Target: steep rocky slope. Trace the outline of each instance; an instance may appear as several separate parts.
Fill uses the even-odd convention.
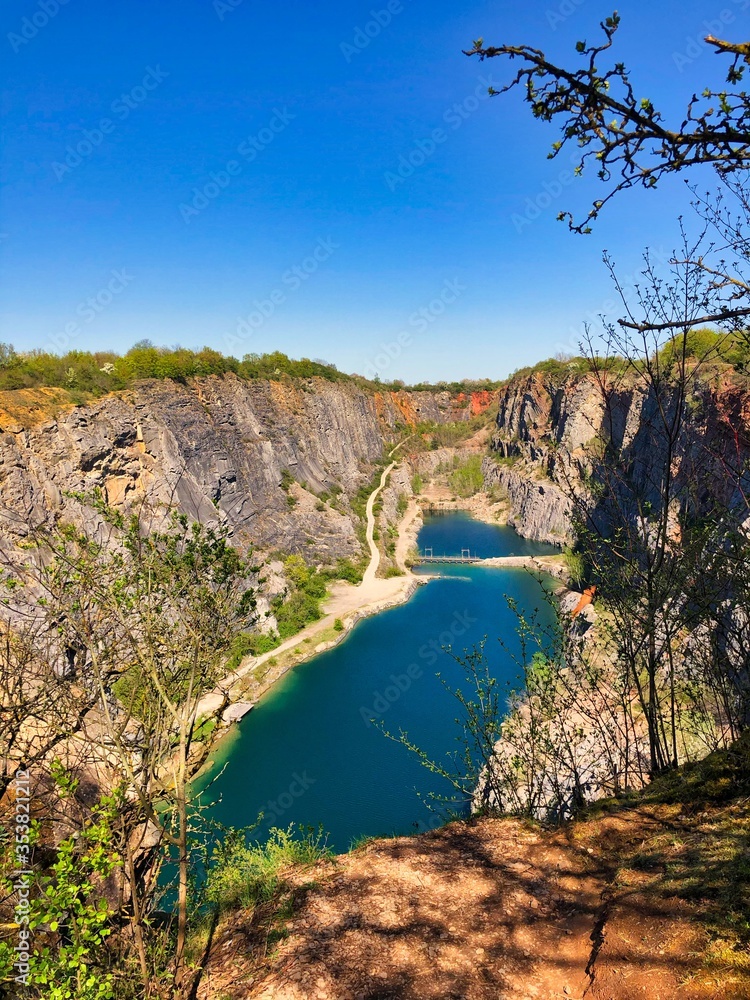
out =
[[[657,781],[640,795],[601,804],[576,822],[554,831],[512,819],[482,819],[450,825],[418,836],[374,841],[350,854],[289,873],[273,903],[225,914],[210,941],[205,970],[197,995],[203,1000],[387,1000],[446,1000],[545,1000],[568,997],[580,1000],[740,1000],[750,995],[750,968],[746,952],[749,835],[748,746],[748,741]]]
[[[540,372],[512,381],[500,392],[497,425],[491,444],[491,455],[483,465],[487,487],[498,486],[508,494],[511,512],[510,521],[525,536],[560,544],[571,538],[569,492],[580,485],[582,475],[591,469],[591,460],[601,442],[611,439],[630,463],[634,474],[646,478],[662,458],[659,441],[646,429],[657,401],[634,386],[633,380],[623,380],[613,394],[609,409],[605,410],[601,390],[592,374],[572,374],[562,380]],[[713,489],[721,489],[727,478],[721,475],[721,468],[738,470],[750,457],[750,392],[745,378],[726,371],[702,382],[687,403],[687,416],[674,461],[706,471],[706,462],[716,462]]]
[[[239,540],[251,541],[265,549],[297,551],[324,562],[360,554],[356,519],[346,499],[372,476],[374,465],[399,427],[418,422],[469,419],[473,400],[453,401],[448,393],[370,392],[352,383],[320,380],[247,381],[228,375],[196,380],[185,386],[169,380],[152,380],[84,406],[65,406],[60,390],[1,394],[0,407],[0,494],[5,532],[23,535],[26,523],[39,521],[50,511],[76,517],[77,505],[67,494],[100,487],[110,504],[127,507],[146,500],[152,505],[175,504],[195,519],[225,521]],[[322,504],[315,494],[330,493],[335,502]]]

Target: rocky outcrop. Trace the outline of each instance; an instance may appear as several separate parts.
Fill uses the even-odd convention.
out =
[[[622,456],[631,477],[645,488],[643,494],[659,505],[659,470],[664,461],[664,442],[659,433],[659,421],[653,419],[657,401],[626,377],[611,392],[608,408],[604,406],[601,388],[592,374],[576,374],[558,381],[542,373],[511,381],[500,393],[497,423],[491,446],[492,456],[483,463],[486,487],[497,487],[509,498],[510,522],[524,536],[560,544],[572,539],[570,496],[583,488],[584,475],[592,472],[596,477],[596,465],[601,449],[611,442]],[[750,395],[746,379],[729,371],[697,383],[685,405],[685,417],[674,460],[684,476],[701,482],[701,490],[728,505],[733,504],[731,495],[719,495],[723,489],[738,489],[722,470],[742,468],[750,455]],[[665,397],[661,402],[670,407],[674,401]],[[704,502],[696,490],[696,503]]]
[[[547,477],[540,468],[529,464],[514,466],[499,464],[492,458],[486,458],[482,466],[486,489],[499,488],[509,505],[508,523],[525,537],[558,545],[566,544],[572,540],[572,530],[570,520],[570,501],[559,485]]]
[[[448,393],[370,392],[351,381],[301,380],[249,381],[230,375],[195,380],[186,386],[169,380],[150,380],[82,407],[63,407],[58,399],[46,419],[43,404],[33,420],[20,421],[4,407],[0,413],[0,496],[5,534],[18,536],[51,514],[79,520],[83,513],[71,493],[100,489],[110,504],[127,509],[137,505],[156,511],[174,507],[203,522],[223,521],[240,543],[251,542],[266,550],[300,552],[308,558],[326,563],[361,554],[356,519],[347,500],[372,475],[374,463],[400,427],[422,421],[469,419],[471,401],[455,402]]]

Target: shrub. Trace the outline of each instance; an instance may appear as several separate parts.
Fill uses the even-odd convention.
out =
[[[473,455],[457,466],[451,473],[449,477],[449,483],[452,490],[457,496],[468,497],[478,492],[483,488],[484,480],[482,469],[482,458],[478,455]]]
[[[234,670],[239,666],[246,655],[259,656],[276,648],[280,643],[280,638],[276,632],[264,633],[258,632],[256,633],[239,633],[233,641],[227,661],[226,666],[228,670]]]
[[[336,566],[325,571],[324,575],[330,579],[340,579],[355,584],[361,582],[363,575],[363,570],[362,566],[354,563],[351,559],[345,558],[340,558],[337,562]]]
[[[277,623],[279,636],[283,639],[292,637],[308,625],[320,619],[321,613],[318,600],[302,592],[294,592],[286,601],[282,601],[274,610]]]
[[[563,553],[568,574],[571,581],[580,586],[585,581],[585,568],[583,556],[569,548],[566,548]]]
[[[119,791],[110,796],[101,798],[92,811],[92,816],[82,829],[59,843],[55,849],[53,861],[39,879],[38,892],[31,900],[28,912],[28,927],[31,932],[42,931],[46,943],[42,947],[30,949],[24,995],[57,1000],[111,1000],[120,995],[105,942],[113,929],[113,914],[101,887],[121,863],[117,843],[118,817],[124,806],[124,799]],[[0,978],[7,983],[15,978],[17,955],[8,940],[0,943]],[[63,797],[74,793],[77,782],[66,776],[67,784],[55,778]],[[3,889],[12,891],[13,881],[12,871],[4,867],[2,873]],[[35,844],[38,838],[38,827],[33,824],[25,831],[30,843]]]
[[[340,618],[336,618],[334,622],[333,627],[336,632],[339,632],[343,631],[344,627],[342,620]]]
[[[284,561],[284,569],[291,588],[285,598],[277,598],[272,604],[278,627],[278,633],[281,639],[289,638],[311,623],[320,619],[322,615],[320,604],[327,592],[327,577],[313,568],[309,567],[300,555],[290,555]]]
[[[205,899],[219,911],[237,908],[247,908],[272,899],[284,888],[284,873],[294,866],[312,864],[330,855],[323,832],[309,829],[295,838],[293,824],[286,829],[272,828],[265,844],[248,844],[245,833],[234,830],[229,831],[223,842],[215,848],[210,860],[205,887]]]
[[[284,491],[288,492],[290,488],[296,481],[294,477],[288,469],[283,469],[281,473],[281,487]]]
[[[210,718],[202,719],[197,722],[193,734],[193,740],[196,742],[202,742],[208,740],[215,729],[217,724],[216,718]]]

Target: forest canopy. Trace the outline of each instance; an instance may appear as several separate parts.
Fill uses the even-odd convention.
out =
[[[150,341],[144,340],[137,343],[123,355],[111,352],[70,351],[62,355],[39,351],[19,353],[9,344],[0,344],[0,390],[45,387],[58,387],[85,394],[98,395],[121,389],[141,379],[170,379],[181,382],[197,377],[233,373],[244,379],[277,378],[283,376],[303,378],[319,377],[332,381],[350,380],[350,376],[344,374],[328,363],[308,359],[292,360],[283,353],[247,354],[240,360],[207,347],[195,351],[177,346],[172,348],[154,346]]]
[[[372,381],[361,376],[342,373],[331,363],[318,359],[292,359],[280,351],[247,354],[240,360],[206,346],[197,351],[181,347],[156,346],[147,340],[141,340],[123,355],[111,351],[95,352],[73,350],[61,355],[39,350],[17,353],[12,344],[0,343],[0,391],[49,387],[63,388],[80,401],[126,388],[137,381],[145,379],[169,379],[182,383],[193,378],[232,373],[245,380],[291,377],[301,379],[320,378],[333,382],[352,382],[396,390],[466,392],[496,389],[500,382],[487,380],[468,380],[409,386],[400,380],[388,382]]]

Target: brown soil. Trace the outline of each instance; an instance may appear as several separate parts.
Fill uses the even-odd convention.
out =
[[[664,880],[679,852],[696,850],[717,822],[717,811],[683,817],[680,805],[657,804],[623,808],[551,833],[508,819],[483,819],[469,824],[457,823],[418,837],[379,841],[294,876],[286,916],[278,907],[234,914],[216,929],[199,995],[204,1000],[259,998],[267,1000],[535,1000],[566,997],[599,1000],[710,1000],[750,997],[750,970],[738,969],[737,962],[710,963],[707,950],[710,901],[693,899]],[[746,824],[750,810],[746,799],[730,813],[735,824],[739,808]]]
[[[0,430],[16,433],[23,429],[31,428],[58,415],[62,411],[70,408],[72,404],[69,395],[63,388],[41,388],[0,391]]]

